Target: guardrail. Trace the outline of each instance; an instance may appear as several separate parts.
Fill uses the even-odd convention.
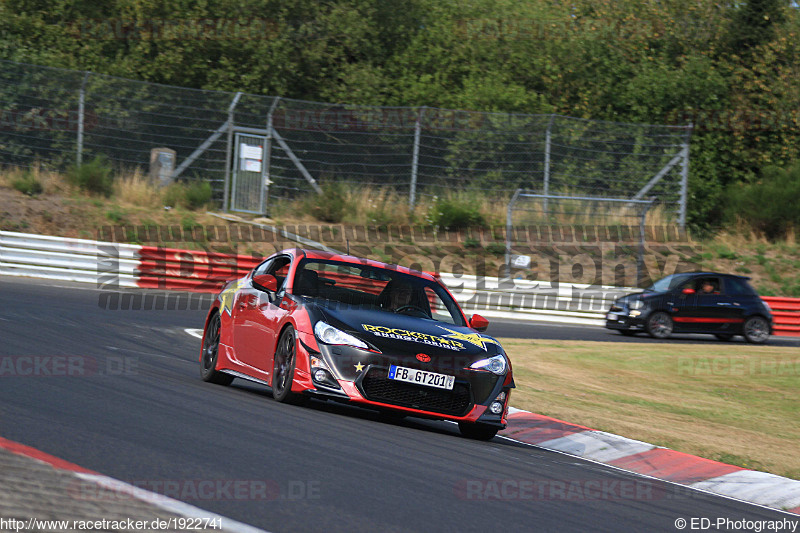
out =
[[[800,336],[800,298],[774,297],[761,297],[772,309],[775,324],[773,334],[780,336]]]
[[[101,286],[112,279],[121,287],[138,287],[136,271],[139,264],[138,250],[140,246],[79,239],[69,239],[4,231],[0,231],[0,274],[41,278],[55,280],[71,281],[95,283]]]
[[[261,262],[261,257],[113,243],[0,231],[0,275],[9,275],[94,283],[100,288],[144,288],[216,293],[226,281],[241,277]],[[605,313],[615,299],[639,289],[472,276],[441,273],[439,277],[466,312],[480,312],[488,317],[539,320],[577,324],[603,325]],[[763,297],[773,310],[775,318],[775,335],[800,336],[800,298]]]

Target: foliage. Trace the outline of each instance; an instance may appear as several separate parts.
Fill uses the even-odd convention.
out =
[[[211,200],[213,192],[210,184],[206,181],[195,181],[191,182],[179,182],[171,184],[163,190],[163,202],[165,206],[174,207],[181,207],[186,209],[195,210],[199,209],[208,205]]]
[[[41,183],[30,171],[26,171],[22,175],[11,182],[12,187],[16,190],[24,194],[31,196],[35,196],[42,193],[44,189]]]
[[[322,194],[311,193],[303,203],[303,211],[322,222],[335,223],[341,223],[347,215],[350,209],[350,203],[348,197],[348,190],[346,185],[340,182],[326,182],[321,185]]]
[[[732,223],[737,218],[747,221],[752,229],[763,234],[772,239],[785,236],[800,226],[800,210],[797,203],[800,198],[800,162],[789,169],[770,167],[765,169],[763,179],[754,183],[730,189],[727,194],[727,203],[730,207],[726,214]]]
[[[83,164],[79,166],[75,165],[68,170],[66,176],[69,183],[89,193],[109,197],[113,191],[113,184],[111,174],[111,167],[107,159],[103,156],[97,156],[88,163]]]
[[[185,196],[187,207],[193,210],[199,209],[207,205],[211,200],[213,191],[209,182],[204,181],[203,181],[189,183],[185,189]]]
[[[159,83],[323,101],[396,106],[423,106],[526,113],[553,113],[619,122],[695,124],[691,145],[689,221],[694,230],[709,230],[727,221],[725,190],[765,180],[767,166],[787,166],[800,159],[800,75],[800,7],[787,0],[637,2],[633,0],[576,0],[569,2],[486,0],[456,3],[443,0],[347,0],[282,2],[278,0],[213,0],[162,5],[148,0],[118,0],[102,3],[86,0],[6,0],[0,3],[0,59],[84,70]],[[329,218],[342,218],[343,198],[333,197],[331,205],[311,206]],[[456,148],[468,152],[471,140],[466,137]],[[122,117],[126,110],[105,110]],[[23,91],[10,85],[0,91]]]
[[[487,223],[485,218],[481,212],[478,203],[473,195],[462,195],[453,195],[437,198],[430,208],[428,215],[428,221],[435,226],[447,229],[458,229],[472,227],[485,227]]]

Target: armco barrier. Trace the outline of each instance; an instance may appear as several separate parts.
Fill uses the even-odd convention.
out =
[[[112,282],[118,287],[137,287],[137,279],[135,271],[139,264],[138,250],[141,246],[122,244],[115,244],[89,240],[64,238],[20,233],[0,231],[0,274],[42,278],[54,280],[73,281],[95,283],[99,286]]]
[[[772,310],[775,324],[774,327],[774,335],[783,336],[800,336],[800,298],[770,297],[762,297],[763,300],[768,303]]]
[[[133,287],[200,292],[217,292],[225,282],[241,277],[262,261],[260,257],[112,243],[0,231],[0,275],[9,275],[94,283],[100,288]],[[517,279],[513,280],[442,273],[440,278],[466,312],[479,312],[487,316],[584,324],[603,325],[605,312],[613,300],[638,289],[565,283],[555,283]],[[763,297],[773,310],[775,318],[775,335],[800,336],[800,298]]]

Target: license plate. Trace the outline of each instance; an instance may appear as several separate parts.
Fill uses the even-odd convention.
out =
[[[617,321],[619,317],[619,315],[615,313],[608,313],[606,318],[610,321]]]
[[[388,378],[394,380],[422,385],[449,390],[453,389],[455,378],[454,376],[424,371],[395,365],[391,365],[389,371]]]

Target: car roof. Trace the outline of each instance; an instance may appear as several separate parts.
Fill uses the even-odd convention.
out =
[[[694,272],[680,273],[683,274],[689,274],[693,277],[710,276],[732,277],[747,280],[752,279],[749,277],[736,274],[724,273],[715,272],[707,271],[702,272]]]
[[[378,261],[345,254],[340,254],[316,250],[299,249],[294,248],[285,250],[280,253],[290,253],[310,259],[330,260],[334,260],[355,265],[368,266],[390,270],[418,277],[432,281],[437,281],[435,276],[430,273],[416,270],[394,264],[390,264]]]

